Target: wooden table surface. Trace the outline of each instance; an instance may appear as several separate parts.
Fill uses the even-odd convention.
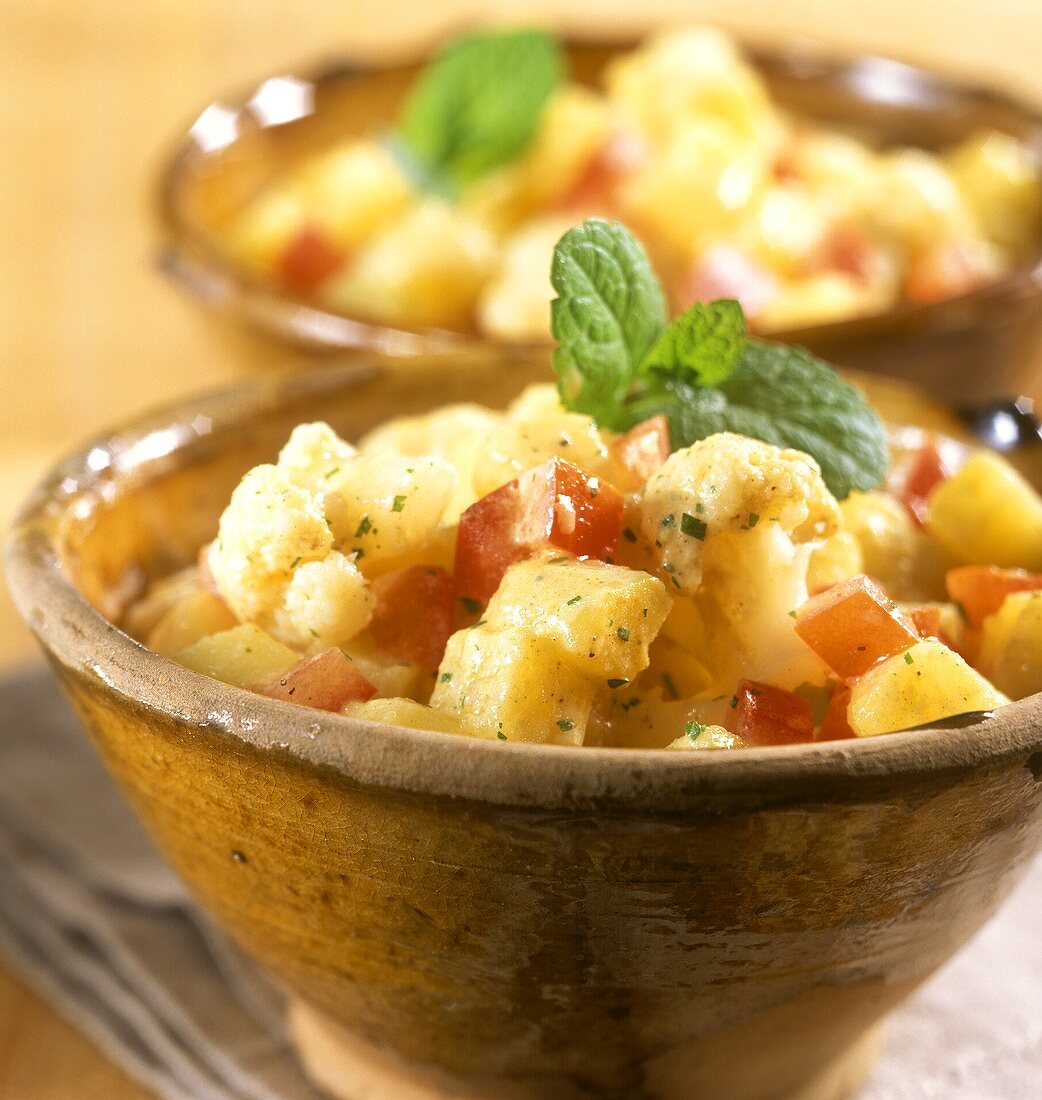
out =
[[[172,136],[220,91],[324,53],[407,48],[452,25],[476,19],[554,19],[576,25],[692,20],[721,10],[707,0],[603,0],[443,0],[436,4],[407,0],[148,0],[140,4],[121,0],[0,0],[0,406],[0,531],[33,481],[69,445],[108,423],[187,392],[276,366],[280,355],[228,335],[216,339],[210,322],[166,285],[153,266],[155,239],[150,203],[155,171]],[[1042,101],[1042,69],[1036,60],[1042,13],[1037,0],[737,0],[728,7],[730,25],[763,38],[804,33],[847,46],[890,52],[1017,88]],[[135,1100],[147,1096],[0,964],[0,1100]],[[0,670],[31,658],[32,645],[0,584]]]

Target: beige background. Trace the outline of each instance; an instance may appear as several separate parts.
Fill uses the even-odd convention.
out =
[[[1042,103],[1038,45],[1042,37],[1042,0],[732,0],[729,4],[648,0],[475,2],[468,0],[61,0],[0,0],[0,528],[6,528],[22,495],[49,463],[85,435],[136,410],[258,369],[246,343],[214,339],[209,325],[154,272],[150,192],[165,147],[197,110],[220,91],[326,52],[409,48],[452,24],[477,18],[566,17],[571,25],[606,20],[641,26],[652,20],[692,20],[727,10],[730,25],[765,38],[804,32],[839,45],[880,50],[1020,89]],[[0,1100],[126,1100],[144,1095],[0,967]],[[0,669],[30,658],[31,642],[0,587]]]

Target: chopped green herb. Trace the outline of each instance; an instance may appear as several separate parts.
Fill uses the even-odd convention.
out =
[[[581,595],[577,595],[566,601],[566,606],[570,606],[580,602],[582,598]]]
[[[662,673],[662,681],[670,699],[674,700],[679,698],[679,694],[672,678],[669,673]]]
[[[440,676],[440,682],[445,683],[451,682],[452,678],[452,672],[443,672]]]
[[[693,741],[698,739],[706,730],[709,726],[695,721],[688,721],[684,727],[684,733]]]
[[[789,617],[796,619],[798,618],[798,614],[797,610],[793,609],[788,612]]]
[[[471,629],[475,629],[481,627],[487,623],[487,619],[482,619],[472,624]]]
[[[562,718],[555,723],[562,732],[570,732],[574,727],[574,723],[572,719],[568,718]]]
[[[756,513],[750,513],[748,517],[747,523],[749,528],[754,528],[759,521],[760,515]]]
[[[337,466],[329,470],[324,474],[324,478],[328,479],[329,478],[340,472],[341,467]]]
[[[309,632],[313,637],[317,638],[320,636],[319,633],[312,628],[309,628]]]
[[[610,689],[615,689],[629,683],[629,680],[624,678],[613,678],[608,679],[607,684]]]
[[[625,527],[623,531],[623,535],[629,542],[634,543],[637,541],[637,536],[629,527]]]
[[[294,569],[299,564],[301,560],[301,556],[299,554],[293,561],[290,566],[291,569]]]
[[[361,517],[355,533],[354,537],[359,538],[364,536],[372,531],[372,525],[369,516],[366,514]]]
[[[619,639],[624,642],[628,642],[630,639],[630,633],[628,628],[621,626],[617,628],[616,633]]]
[[[906,652],[904,655],[904,660],[906,664],[910,665],[914,663],[914,658],[910,652]]]
[[[707,533],[707,525],[705,521],[685,512],[682,517],[681,524],[682,533],[703,542]]]
[[[480,613],[482,606],[480,601],[467,597],[461,597],[460,602],[468,614],[476,614]]]
[[[396,513],[401,513],[406,503],[407,497],[406,493],[401,495],[394,495],[392,506],[392,511]]]
[[[729,702],[731,709],[737,709],[739,702],[738,695],[733,695]]]
[[[675,515],[671,514],[668,514],[660,520],[659,528],[668,529],[675,527],[676,521]]]
[[[497,739],[504,741],[508,740],[507,735],[500,728],[497,732]]]

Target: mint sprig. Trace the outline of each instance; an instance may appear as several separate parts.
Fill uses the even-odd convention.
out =
[[[697,304],[667,325],[663,292],[639,243],[622,225],[593,219],[566,233],[556,247],[550,278],[558,296],[552,304],[552,331],[559,344],[552,357],[564,406],[591,416],[601,425],[623,431],[659,412],[668,416],[673,447],[682,448],[717,432],[731,431],[810,454],[817,460],[830,491],[839,499],[881,484],[890,461],[884,428],[860,391],[846,382],[831,367],[802,349],[747,338],[741,306],[729,300]]]
[[[548,100],[563,78],[561,48],[552,36],[540,31],[519,30],[475,34],[451,43],[426,69],[410,92],[391,143],[401,161],[421,187],[452,196],[483,175],[516,157],[533,139]]]

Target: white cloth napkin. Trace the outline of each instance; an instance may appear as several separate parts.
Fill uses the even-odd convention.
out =
[[[7,962],[127,1071],[166,1100],[318,1100],[286,1048],[279,995],[199,913],[126,808],[45,671],[0,681],[0,948]],[[887,1052],[858,1100],[1019,1100],[1042,1095],[1042,859],[1000,915],[947,968],[928,983],[890,1022]]]

